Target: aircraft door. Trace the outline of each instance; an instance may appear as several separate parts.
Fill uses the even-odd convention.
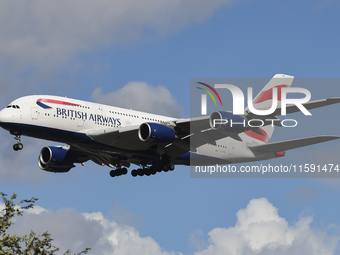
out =
[[[228,155],[233,155],[234,154],[235,146],[233,143],[230,143],[227,149],[228,153]]]
[[[78,118],[77,122],[78,126],[79,127],[83,127],[84,126],[84,122],[85,122],[83,118]]]
[[[37,120],[38,118],[38,109],[34,107],[32,107],[31,110],[31,114],[32,120]]]
[[[103,111],[102,107],[98,105],[98,106],[95,107],[97,117],[96,115],[96,123],[98,124],[102,124],[102,121],[101,116],[103,115]]]

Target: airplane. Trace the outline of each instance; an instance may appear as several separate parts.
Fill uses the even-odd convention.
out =
[[[0,126],[14,135],[17,141],[13,146],[14,151],[23,150],[21,135],[67,144],[59,146],[47,146],[42,149],[38,158],[38,165],[41,169],[49,172],[64,173],[75,167],[76,162],[83,165],[86,161],[91,160],[97,164],[110,167],[110,177],[126,175],[131,164],[138,166],[130,172],[133,177],[147,175],[152,175],[162,171],[166,172],[174,170],[175,165],[195,165],[230,164],[271,159],[284,156],[285,151],[318,143],[339,139],[340,136],[317,136],[270,143],[275,127],[281,125],[277,121],[269,123],[266,119],[278,119],[281,113],[279,107],[269,116],[254,116],[246,107],[244,115],[234,115],[230,112],[224,111],[214,112],[210,115],[192,118],[175,118],[79,100],[64,97],[47,95],[31,95],[16,99],[0,112]],[[271,105],[273,88],[290,87],[295,77],[282,74],[276,74],[252,101],[257,109],[263,109]],[[265,123],[262,127],[254,127],[247,125],[243,127],[236,126],[230,127],[225,124],[213,125],[215,119],[234,120],[250,120],[259,119]],[[302,105],[308,110],[340,102],[340,97],[310,101]],[[287,113],[291,113],[301,111],[296,105],[288,105],[286,109]]]

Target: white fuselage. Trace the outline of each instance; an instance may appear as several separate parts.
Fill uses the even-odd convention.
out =
[[[66,143],[70,143],[68,134],[85,134],[92,130],[111,130],[115,129],[119,130],[140,125],[146,122],[153,122],[158,123],[171,122],[178,119],[169,117],[116,107],[83,101],[64,97],[41,95],[35,95],[33,96],[25,96],[14,101],[8,106],[0,112],[0,120],[1,126],[8,130],[13,134],[18,135],[26,135],[38,138]],[[215,144],[205,144],[197,148],[196,154],[205,156],[193,164],[200,165],[207,165],[217,163],[235,163],[267,159],[276,157],[274,153],[264,153],[257,155],[247,147],[250,145],[266,143],[250,136],[245,133],[238,134],[242,141],[227,137],[217,140]]]

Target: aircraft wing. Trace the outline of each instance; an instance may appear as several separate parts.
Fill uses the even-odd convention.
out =
[[[323,142],[325,142],[338,139],[340,138],[340,136],[315,136],[313,137],[303,138],[284,141],[280,142],[276,142],[262,145],[253,146],[249,146],[249,149],[258,151],[263,152],[276,152],[289,150],[302,147],[311,145]]]
[[[90,130],[86,131],[86,135],[96,142],[106,145],[111,146],[122,149],[139,151],[137,150],[147,150],[154,144],[145,142],[142,142],[139,138],[138,134],[138,130],[139,126],[129,126],[131,127],[126,127],[118,129],[111,128],[103,129],[98,129]]]
[[[194,152],[199,147],[205,144],[215,144],[217,140],[224,138],[229,136],[237,140],[242,140],[237,134],[228,134],[224,132],[217,131],[211,128],[209,122],[210,116],[211,115],[188,119],[180,119],[174,122],[175,126],[174,128],[177,133],[178,138],[173,141],[172,143],[165,147],[165,152],[171,157],[175,158],[189,151]]]
[[[206,116],[197,117],[193,118],[181,119],[175,121],[176,127],[177,130],[182,132],[183,133],[190,134],[191,131],[198,130],[205,130],[210,128],[209,119],[210,119],[210,115],[208,115]]]
[[[140,125],[121,128],[117,130],[112,128],[102,129],[94,129],[83,131],[89,138],[98,143],[97,145],[91,144],[90,146],[85,143],[79,144],[73,144],[72,147],[84,152],[85,154],[90,155],[90,159],[99,165],[103,164],[108,165],[116,162],[128,167],[130,163],[139,164],[142,162],[146,162],[150,163],[159,158],[159,153],[165,154],[172,158],[176,158],[189,151],[195,151],[197,147],[207,143],[213,143],[217,140],[227,136],[225,133],[216,131],[210,128],[209,121],[210,116],[205,116],[201,117],[188,119],[179,119],[167,124],[175,130],[176,134],[176,138],[170,143],[157,143],[140,141],[138,132]],[[113,146],[115,149],[111,150]]]
[[[118,164],[121,164],[122,166],[129,167],[131,163],[138,165],[142,163],[150,163],[159,158],[159,156],[156,149],[151,148],[148,150],[141,150],[131,149],[133,143],[126,144],[127,149],[118,147],[110,145],[111,144],[117,145],[115,143],[110,141],[111,137],[114,141],[115,138],[121,139],[122,138],[129,137],[129,131],[123,135],[116,132],[108,133],[94,136],[93,133],[90,137],[98,143],[96,143],[81,141],[77,143],[71,143],[71,149],[82,153],[82,155],[87,155],[88,158],[97,164],[102,165],[106,165],[110,166]],[[144,146],[154,146],[154,144],[150,143],[144,143]],[[130,138],[134,139],[134,135],[130,134]],[[143,141],[138,141],[141,143]],[[108,139],[105,141],[104,139]]]
[[[195,152],[197,148],[205,144],[215,144],[217,140],[230,136],[236,139],[242,139],[237,135],[231,134],[229,135],[225,133],[214,130],[210,128],[209,129],[203,130],[198,130],[185,137],[177,139],[175,139],[172,143],[165,147],[165,151],[170,157],[175,158],[176,158],[185,153],[189,151],[194,152]]]
[[[85,132],[87,136],[98,143],[110,146],[124,150],[128,150],[124,152],[126,153],[129,151],[139,152],[141,154],[146,151],[151,150],[155,152],[162,150],[168,155],[173,158],[175,158],[189,151],[195,151],[197,147],[207,143],[213,143],[216,141],[229,135],[222,132],[218,132],[212,129],[209,124],[209,120],[210,116],[203,116],[201,117],[175,120],[172,122],[166,123],[176,131],[176,137],[170,144],[161,144],[144,142],[139,139],[138,133],[139,125],[121,128],[117,130],[112,128],[93,130],[88,130]]]

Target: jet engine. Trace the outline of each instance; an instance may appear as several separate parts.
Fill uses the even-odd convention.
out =
[[[68,154],[69,154],[69,148],[52,146],[48,146],[50,147],[45,147],[41,150],[40,155],[38,160],[38,164],[41,169],[50,172],[56,172],[60,173],[67,172],[72,168],[74,167],[74,163],[70,158]]]
[[[210,122],[210,127],[216,130],[232,134],[237,134],[245,131],[247,127],[246,119],[241,116],[233,114],[229,112],[219,111],[218,112],[214,112],[211,114],[209,124]]]
[[[141,124],[138,131],[138,135],[141,141],[153,142],[160,143],[167,143],[172,142],[175,138],[175,132],[172,128],[165,125],[160,124],[156,123],[144,123],[142,124]]]

